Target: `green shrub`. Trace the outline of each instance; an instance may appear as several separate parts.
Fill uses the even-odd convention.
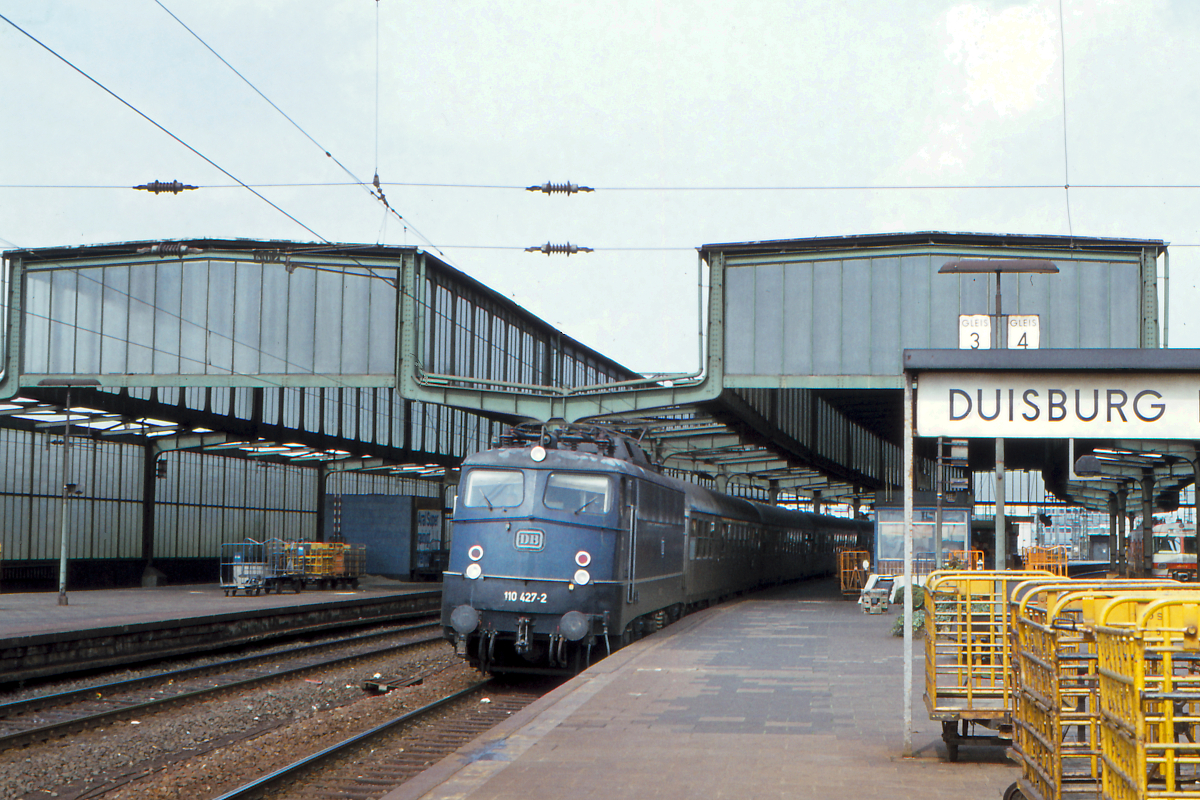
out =
[[[924,634],[925,628],[925,611],[914,609],[913,614],[913,634],[914,638],[918,638]],[[904,615],[902,609],[901,612],[895,620],[892,627],[891,632],[893,636],[900,637],[904,636]]]
[[[925,593],[923,587],[918,586],[917,591],[913,598],[913,607],[914,611],[924,608]],[[901,586],[896,589],[896,598],[893,604],[899,607],[903,607],[906,587]]]

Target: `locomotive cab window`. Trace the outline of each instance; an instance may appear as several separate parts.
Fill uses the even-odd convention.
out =
[[[543,500],[545,506],[550,509],[569,511],[575,514],[600,515],[607,514],[612,507],[614,491],[611,479],[606,476],[581,473],[561,472],[553,472],[548,477]]]
[[[489,509],[520,506],[524,500],[524,473],[514,470],[481,469],[477,468],[469,471],[461,495],[464,507],[483,507]]]

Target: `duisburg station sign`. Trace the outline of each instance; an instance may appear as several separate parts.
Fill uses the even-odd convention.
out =
[[[1087,372],[1082,371],[1046,372],[1001,371],[984,372],[921,372],[916,393],[916,424],[917,436],[1035,438],[1200,439],[1200,378],[1187,373]]]

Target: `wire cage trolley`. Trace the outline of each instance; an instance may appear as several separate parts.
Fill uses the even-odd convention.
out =
[[[1116,598],[1099,611],[1095,632],[1097,643],[1101,723],[1100,740],[1102,755],[1102,797],[1117,800],[1148,798],[1200,798],[1200,746],[1195,739],[1200,720],[1200,598],[1195,593],[1174,592],[1155,598]]]
[[[259,594],[272,588],[275,576],[268,542],[247,539],[243,542],[221,544],[221,553],[220,582],[226,597],[236,595],[240,591],[248,596]]]
[[[952,570],[972,570],[981,571],[985,569],[983,550],[949,550],[946,555],[945,560],[946,568]]]
[[[1012,699],[1015,689],[1012,673],[1009,628],[1009,596],[1017,584],[1030,578],[1054,578],[1048,572],[970,571],[935,571],[925,582],[926,645],[925,650],[925,702],[931,718],[941,722],[943,738],[951,761],[957,761],[960,745],[1008,745],[1011,740]],[[989,733],[975,734],[976,727],[983,727]]]
[[[1068,574],[1068,562],[1069,548],[1060,544],[1059,546],[1036,546],[1023,549],[1022,554],[1024,565],[1027,570],[1038,570],[1047,571],[1065,578]]]
[[[1081,800],[1099,797],[1101,770],[1098,664],[1094,632],[1096,610],[1113,598],[1149,592],[1149,596],[1181,585],[1166,581],[1097,580],[1082,581],[1060,578],[1052,580],[1034,579],[1020,583],[1013,589],[1010,612],[1013,659],[1017,690],[1014,697],[1012,758],[1022,767],[1022,776],[1005,792],[1005,800]]]
[[[857,599],[862,591],[870,574],[870,551],[860,550],[838,549],[838,570],[840,589],[843,597],[851,597]]]
[[[311,584],[324,588],[335,588],[340,585],[357,587],[365,566],[365,545],[312,542],[290,542],[273,538],[264,542],[248,539],[244,542],[222,544],[221,584],[226,596],[235,596],[240,591],[248,596],[274,592],[281,593],[286,587],[297,593]]]
[[[285,543],[285,557],[289,573],[300,576],[303,586],[313,582],[320,588],[336,588],[340,586],[358,587],[366,561],[366,546],[361,544],[310,542]]]

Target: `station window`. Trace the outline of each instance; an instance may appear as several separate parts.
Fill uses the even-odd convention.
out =
[[[569,511],[578,514],[602,515],[608,513],[612,507],[614,491],[611,479],[606,476],[582,473],[557,472],[549,474],[543,500],[546,508]]]
[[[484,507],[489,509],[520,506],[524,500],[524,473],[516,470],[504,470],[476,468],[468,471],[465,480],[465,486],[460,495],[465,507]]]

